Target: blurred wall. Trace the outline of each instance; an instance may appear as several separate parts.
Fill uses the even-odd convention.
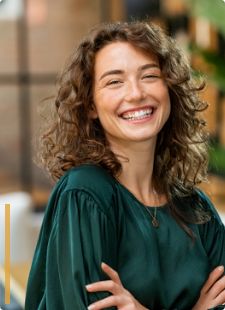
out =
[[[39,102],[44,98],[55,94],[55,80],[70,53],[77,43],[91,26],[99,22],[101,17],[100,0],[66,0],[62,1],[34,0],[21,1],[21,6],[26,4],[26,8],[22,11],[25,16],[25,24],[21,14],[21,8],[13,17],[10,11],[14,0],[4,0],[0,5],[0,36],[1,40],[0,59],[0,179],[0,193],[20,189],[24,187],[21,183],[21,174],[26,170],[32,169],[32,180],[25,176],[27,183],[24,189],[51,187],[51,184],[42,171],[28,160],[34,154],[26,152],[31,140],[35,135],[39,125],[41,110],[43,106]]]

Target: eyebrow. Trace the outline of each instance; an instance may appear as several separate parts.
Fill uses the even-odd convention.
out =
[[[109,75],[123,74],[124,72],[123,70],[115,69],[116,70],[111,70],[107,71],[101,75],[100,79],[98,80],[102,80],[105,77]],[[150,68],[156,68],[160,69],[159,65],[155,63],[149,63],[151,64],[146,64],[138,68],[138,71],[143,71]]]

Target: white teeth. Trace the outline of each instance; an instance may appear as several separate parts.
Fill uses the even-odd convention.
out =
[[[135,111],[133,112],[128,112],[121,115],[122,118],[128,120],[135,120],[142,119],[152,114],[153,113],[153,109],[151,107],[151,109]]]

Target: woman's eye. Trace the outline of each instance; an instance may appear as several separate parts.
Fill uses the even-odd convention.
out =
[[[143,75],[143,79],[155,79],[161,77],[159,75],[155,74],[149,74],[144,76]]]
[[[121,81],[117,80],[112,80],[108,82],[107,81],[106,85],[116,85],[122,83]]]

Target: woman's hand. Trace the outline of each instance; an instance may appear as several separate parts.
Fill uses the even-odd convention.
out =
[[[225,274],[223,277],[224,268],[223,266],[219,266],[212,271],[209,276],[201,291],[199,299],[196,304],[192,309],[193,310],[206,310],[215,307],[224,303],[225,303]]]
[[[104,309],[110,307],[116,307],[120,310],[149,310],[141,305],[123,286],[120,280],[118,273],[106,264],[102,262],[101,266],[102,270],[109,276],[110,280],[102,281],[97,282],[86,286],[86,289],[90,292],[107,291],[113,294],[108,297],[94,303],[89,306],[87,310],[97,310]]]

